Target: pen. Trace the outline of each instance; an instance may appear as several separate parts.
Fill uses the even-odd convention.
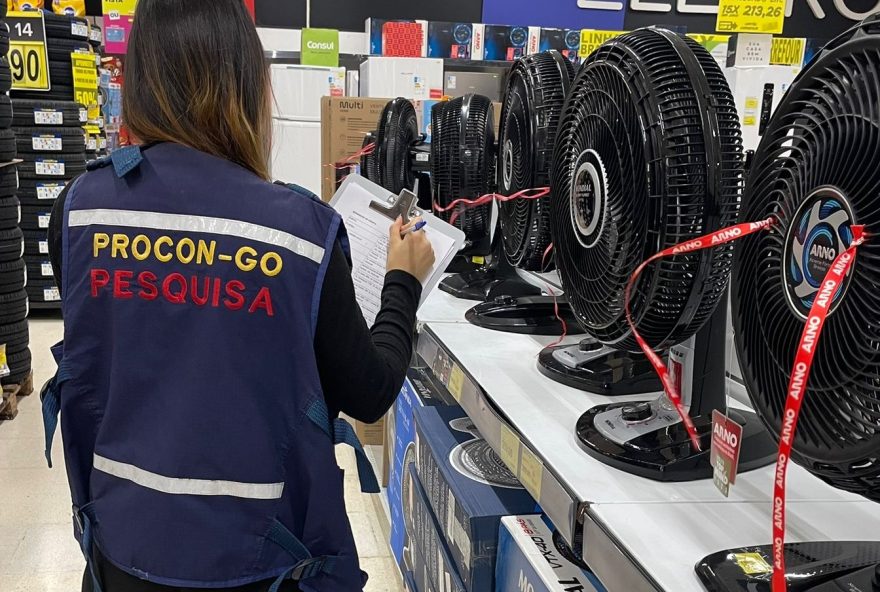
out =
[[[412,227],[402,232],[400,236],[404,236],[409,233],[418,231],[423,229],[427,225],[427,221],[421,220]]]

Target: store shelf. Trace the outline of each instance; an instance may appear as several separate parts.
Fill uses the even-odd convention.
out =
[[[694,571],[694,565],[710,554],[730,548],[769,544],[771,537],[771,506],[768,502],[712,503],[681,505],[634,504],[593,506],[587,513],[584,526],[584,558],[610,591],[644,592],[661,590],[671,592],[706,592]],[[875,503],[863,500],[848,502],[827,502],[797,501],[789,502],[787,516],[787,542],[825,541],[875,541],[880,539],[880,517]]]

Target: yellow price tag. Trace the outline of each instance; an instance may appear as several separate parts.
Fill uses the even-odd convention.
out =
[[[772,566],[765,560],[763,556],[757,553],[740,553],[734,555],[734,559],[738,565],[742,570],[744,574],[749,575],[767,574],[772,572]]]
[[[595,51],[600,46],[605,42],[626,32],[627,31],[594,30],[590,29],[585,29],[581,31],[580,44],[578,55],[581,57],[587,57]]]
[[[503,424],[501,426],[501,439],[499,455],[504,463],[506,464],[513,474],[517,474],[519,470],[519,455],[521,444],[517,435],[509,428]]]
[[[772,42],[770,62],[773,65],[785,65],[799,67],[803,66],[805,54],[806,38],[787,38],[775,37]]]
[[[10,375],[11,371],[8,365],[6,351],[6,344],[0,344],[0,377],[4,377]],[[2,403],[1,399],[0,403]]]
[[[71,58],[74,81],[74,94],[76,102],[86,106],[89,112],[89,120],[97,119],[99,110],[98,99],[98,78],[94,54],[72,53]]]
[[[448,387],[449,390],[457,402],[460,402],[462,397],[462,392],[464,380],[464,374],[460,367],[456,364],[452,368],[449,380]]]
[[[753,97],[747,97],[745,102],[745,106],[747,110],[752,110],[757,109],[759,104],[757,98]]]
[[[755,116],[753,115],[748,115],[743,118],[743,125],[746,126],[754,126],[757,124],[757,120]]]
[[[523,446],[521,449],[521,459],[519,476],[520,480],[526,489],[532,495],[536,501],[540,502],[540,498],[542,486],[543,464],[527,447]]]
[[[786,0],[720,0],[716,25],[716,31],[724,33],[746,33],[781,34],[783,30]]]
[[[124,16],[134,16],[137,0],[102,0],[103,14],[108,15],[114,14]]]
[[[485,264],[485,258],[481,256],[473,256],[472,259],[472,263],[479,265],[481,265]]]
[[[42,11],[35,12],[9,12],[6,19],[9,30],[10,45],[8,55],[8,59],[12,77],[12,89],[19,90],[37,90],[48,91],[50,87],[44,20]]]

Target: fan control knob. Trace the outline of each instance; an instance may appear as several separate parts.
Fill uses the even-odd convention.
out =
[[[621,411],[623,420],[632,423],[645,421],[649,419],[653,416],[653,410],[650,402],[641,402],[628,405],[623,407]]]
[[[579,350],[586,353],[598,351],[602,349],[603,345],[597,341],[591,339],[587,339],[579,342]]]

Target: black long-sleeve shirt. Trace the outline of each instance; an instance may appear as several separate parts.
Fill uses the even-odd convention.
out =
[[[323,287],[314,342],[314,349],[325,399],[332,417],[341,412],[359,421],[371,423],[380,419],[392,405],[403,383],[412,353],[417,308],[422,289],[420,281],[404,271],[392,271],[386,274],[380,310],[372,328],[368,327],[356,300],[350,267],[341,246],[337,243],[332,252]],[[66,188],[54,203],[48,234],[49,254],[57,284],[61,286],[61,260],[63,209],[67,194]]]

